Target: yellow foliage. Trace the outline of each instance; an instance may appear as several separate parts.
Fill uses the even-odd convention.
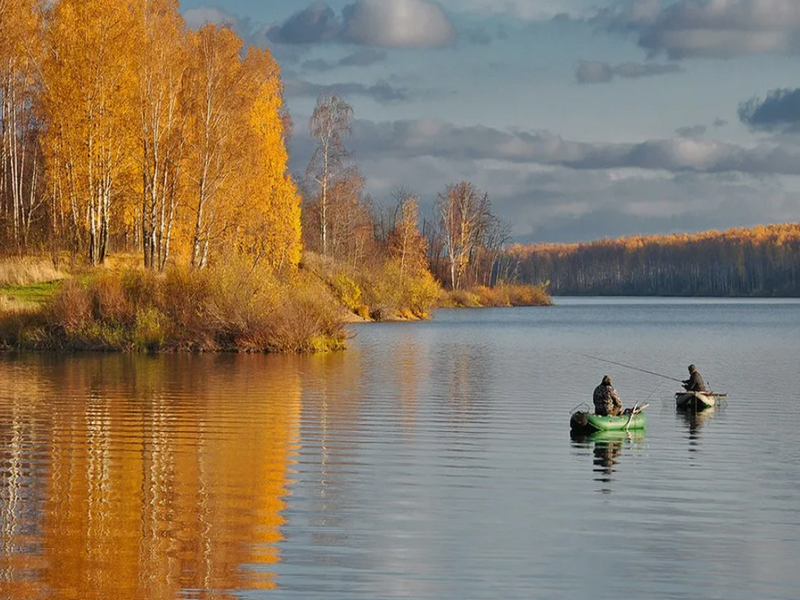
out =
[[[247,191],[241,209],[242,230],[238,245],[256,261],[263,260],[278,272],[285,268],[294,269],[299,263],[301,254],[300,199],[294,183],[288,173],[288,154],[285,144],[284,125],[282,117],[282,88],[277,64],[268,52],[251,48],[243,64],[250,92],[248,121],[249,149],[248,166],[242,178]]]

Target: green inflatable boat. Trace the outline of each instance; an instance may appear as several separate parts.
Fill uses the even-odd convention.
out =
[[[589,434],[599,431],[618,431],[637,430],[644,429],[646,424],[646,418],[643,412],[639,412],[617,416],[603,416],[586,412],[579,411],[572,413],[570,420],[570,427],[572,431],[580,433]]]

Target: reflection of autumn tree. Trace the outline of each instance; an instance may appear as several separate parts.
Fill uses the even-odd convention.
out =
[[[15,400],[13,410],[0,403],[1,432],[17,431],[18,443],[9,445],[4,433],[0,450],[0,496],[35,493],[42,503],[40,512],[19,510],[8,516],[0,536],[2,547],[14,548],[0,572],[0,584],[12,600],[46,596],[50,598],[174,598],[189,590],[206,590],[218,597],[233,597],[232,590],[275,587],[276,583],[269,569],[250,571],[248,567],[278,563],[288,470],[299,427],[300,401],[299,377],[291,359],[264,357],[162,357],[151,360],[134,357],[112,356],[91,359],[57,359],[43,369],[44,357],[31,358],[37,378],[27,380],[28,391]],[[17,365],[0,364],[0,384],[13,391]],[[26,489],[19,489],[11,464],[40,465],[28,468]],[[31,540],[40,549],[41,557],[31,554]],[[58,388],[60,401],[53,402],[53,390]],[[36,499],[20,498],[20,505]]]
[[[759,296],[800,294],[800,224],[782,224],[743,229],[663,236],[641,236],[579,244],[561,244],[518,246],[511,249],[509,255],[519,266],[520,277],[527,282],[550,281],[550,290],[557,294],[584,293],[650,295],[665,295]]]

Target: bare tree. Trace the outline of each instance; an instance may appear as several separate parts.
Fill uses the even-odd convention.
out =
[[[310,134],[318,142],[307,169],[307,177],[311,178],[319,188],[319,221],[322,255],[328,255],[329,217],[330,191],[336,179],[343,173],[350,154],[344,145],[342,138],[352,132],[351,124],[353,113],[352,107],[334,93],[329,95],[320,95],[310,121]]]

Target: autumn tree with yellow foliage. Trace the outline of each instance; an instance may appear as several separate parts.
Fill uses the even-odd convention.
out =
[[[32,236],[57,253],[65,249],[94,265],[101,264],[111,250],[140,251],[144,267],[162,272],[168,264],[189,264],[202,269],[216,257],[235,251],[278,272],[297,266],[301,257],[300,204],[296,187],[288,173],[287,126],[280,69],[268,50],[249,49],[243,54],[243,42],[230,27],[209,24],[193,32],[179,14],[179,0],[0,0],[0,18],[3,34],[0,38],[0,185],[0,249],[23,252]]]
[[[135,53],[136,15],[133,2],[98,0],[61,0],[53,5],[51,19],[46,34],[46,54],[43,60],[43,93],[42,106],[45,125],[44,144],[49,178],[53,185],[57,211],[66,216],[62,225],[72,232],[74,247],[86,247],[90,264],[101,264],[106,257],[112,228],[123,228],[124,204],[130,199],[123,188],[133,174],[135,146],[132,125],[135,121],[135,72],[131,58]]]
[[[0,103],[0,217],[4,230],[6,246],[23,251],[28,245],[34,224],[43,210],[42,175],[42,160],[37,138],[39,132],[36,110],[40,86],[36,75],[37,63],[42,53],[41,34],[44,6],[41,0],[0,0]]]
[[[134,213],[139,226],[145,268],[163,270],[170,256],[170,250],[182,192],[181,177],[185,151],[185,134],[188,114],[183,85],[188,68],[188,42],[183,21],[179,15],[177,0],[142,0],[139,9],[143,16],[138,33],[140,51],[134,56],[137,81],[137,141],[140,148],[138,167],[141,173],[141,203]]]
[[[282,85],[277,64],[267,51],[250,48],[243,64],[242,90],[246,97],[248,119],[245,127],[247,152],[242,173],[243,196],[237,221],[241,225],[237,237],[239,250],[253,260],[254,265],[264,260],[276,273],[299,264],[301,254],[300,199],[294,183],[288,173],[288,153],[286,149],[285,121],[282,117]]]
[[[543,244],[512,247],[508,253],[509,258],[517,262],[520,280],[527,282],[549,281],[554,294],[718,296],[800,296],[800,225],[795,223],[773,225],[689,234],[635,236],[576,244]]]

